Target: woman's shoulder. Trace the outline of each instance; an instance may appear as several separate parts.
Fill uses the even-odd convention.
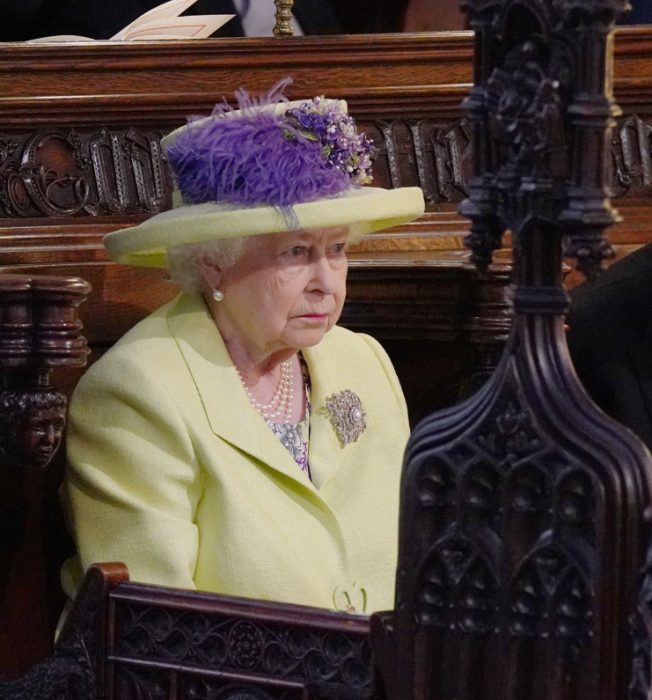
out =
[[[394,372],[390,358],[378,340],[367,334],[355,332],[340,326],[334,326],[326,335],[319,345],[317,350],[320,357],[320,361],[328,359],[330,363],[344,364],[351,368],[360,367],[365,368],[365,372],[369,371],[374,367],[393,374]]]
[[[390,358],[378,340],[364,333],[356,333],[336,325],[325,337],[319,345],[318,353],[311,357],[317,368],[327,367],[324,372],[337,378],[338,382],[347,385],[365,387],[384,396],[383,400],[387,400],[387,391],[391,392],[398,402],[406,430],[408,429],[407,410],[400,383]]]
[[[100,380],[104,381],[108,379],[123,383],[134,375],[141,376],[152,372],[156,373],[162,364],[175,355],[176,347],[174,337],[169,328],[169,317],[173,313],[179,298],[177,297],[144,318],[132,327],[85,372],[79,383],[83,384]]]

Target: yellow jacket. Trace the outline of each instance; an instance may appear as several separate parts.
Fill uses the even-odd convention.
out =
[[[303,351],[312,382],[309,455],[312,483],[250,404],[222,340],[201,298],[182,294],[136,326],[82,377],[71,403],[68,436],[68,474],[61,494],[79,554],[64,565],[62,579],[66,592],[73,597],[85,569],[93,562],[125,561],[134,581],[345,610],[349,603],[360,613],[392,608],[397,548],[399,478],[408,429],[406,406],[394,371],[383,349],[372,338],[334,327],[319,345]],[[368,426],[357,441],[342,447],[325,412],[325,399],[348,388],[360,397]]]

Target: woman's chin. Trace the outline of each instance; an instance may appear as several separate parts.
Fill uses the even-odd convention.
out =
[[[287,338],[290,342],[288,344],[299,349],[313,346],[318,344],[324,337],[329,328],[328,326],[324,325],[319,328],[307,328],[297,332],[293,333],[291,338]]]

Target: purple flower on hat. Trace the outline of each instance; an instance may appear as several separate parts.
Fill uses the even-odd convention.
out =
[[[318,141],[321,145],[322,155],[329,166],[340,170],[348,175],[353,184],[366,185],[372,181],[371,169],[374,152],[373,144],[364,133],[357,133],[354,119],[342,110],[338,102],[326,100],[322,97],[316,97],[311,101],[304,102],[297,108],[286,111],[286,118],[306,139]]]
[[[168,148],[168,158],[184,201],[190,204],[210,202],[247,207],[267,205],[278,207],[292,218],[292,205],[336,196],[352,187],[370,182],[372,146],[363,134],[357,134],[354,121],[340,107],[338,103],[316,98],[284,113],[268,108],[277,103],[287,101],[282,92],[290,81],[284,79],[260,99],[253,98],[243,89],[235,92],[239,110],[237,114],[226,104],[217,105],[210,120],[199,124],[190,123]]]

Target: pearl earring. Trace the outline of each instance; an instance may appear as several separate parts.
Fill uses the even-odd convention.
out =
[[[224,298],[224,294],[220,289],[214,288],[212,294],[213,299],[217,302],[221,302]]]

